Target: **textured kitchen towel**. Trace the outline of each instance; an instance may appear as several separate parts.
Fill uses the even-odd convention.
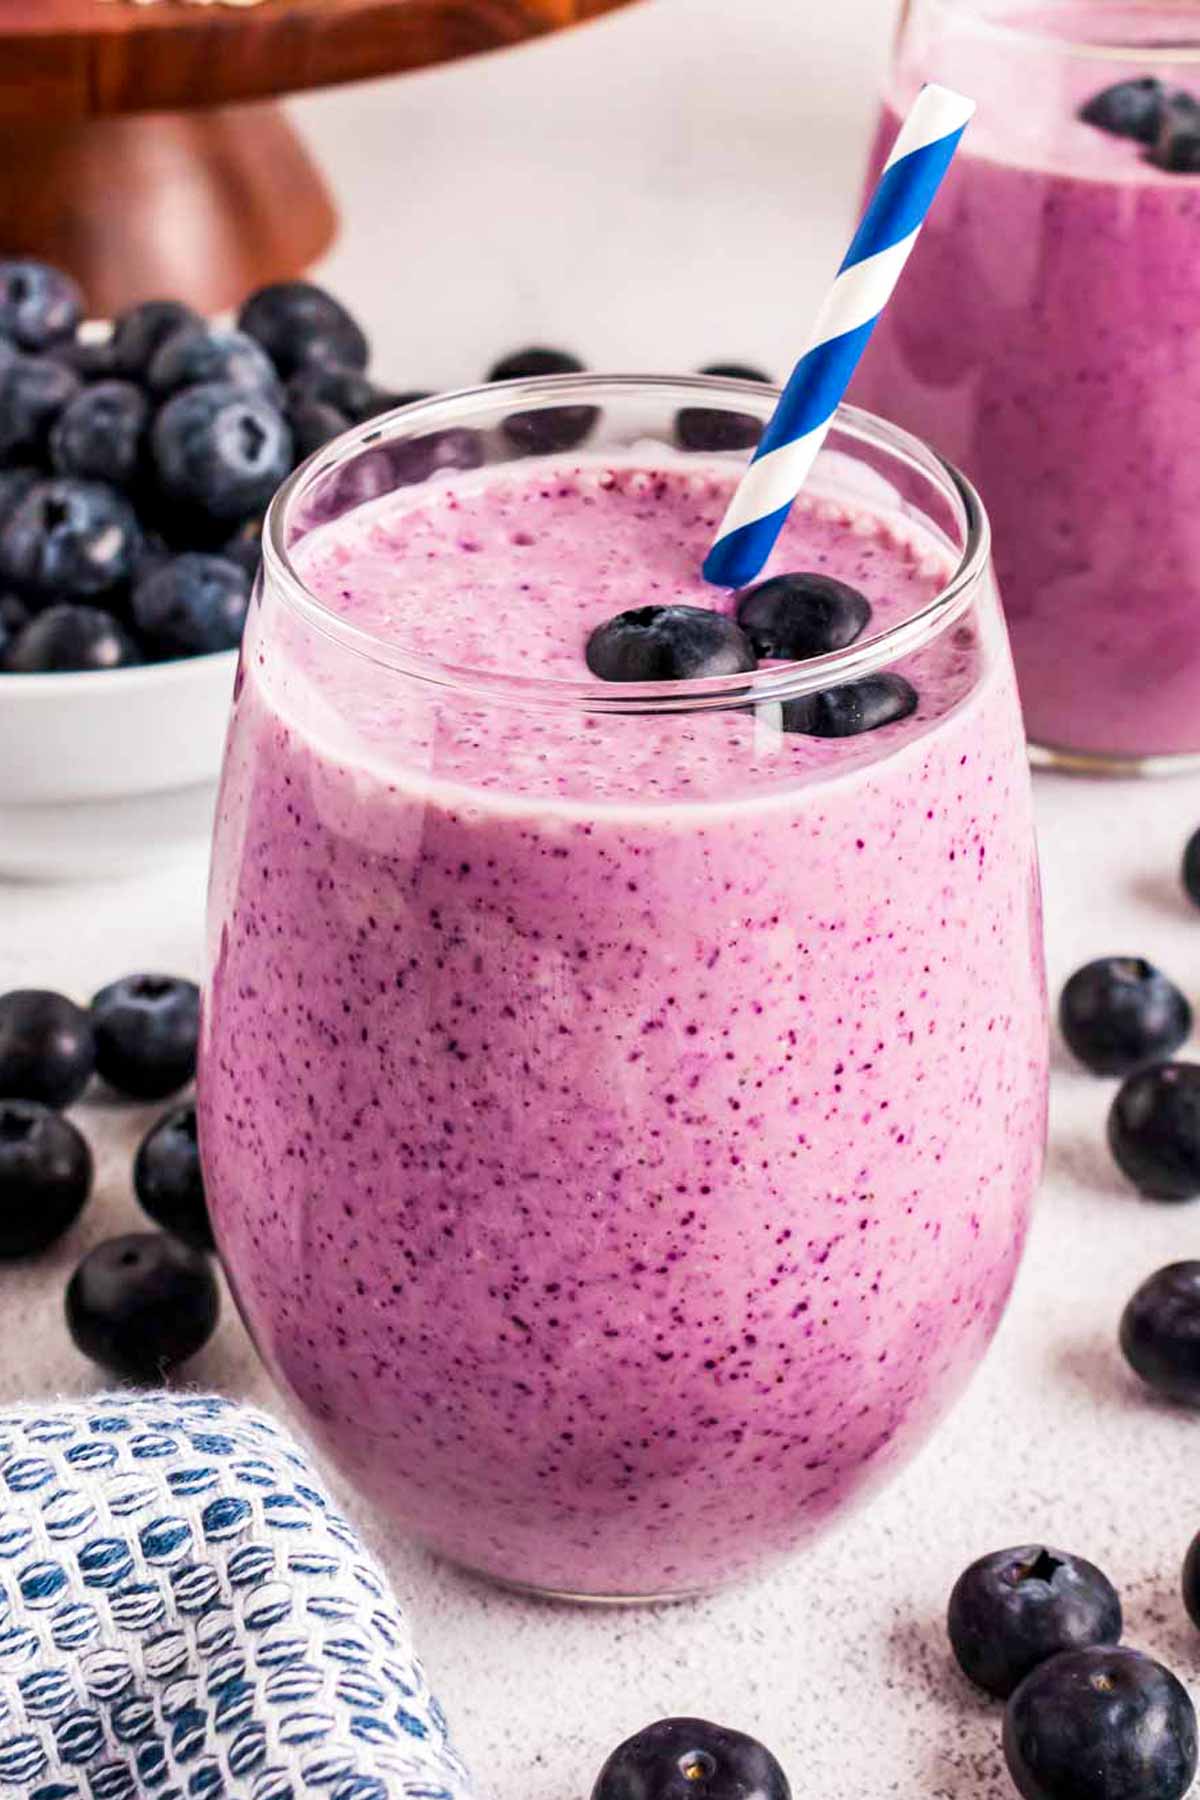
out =
[[[36,1800],[446,1800],[468,1800],[469,1784],[413,1649],[409,1630],[378,1566],[334,1507],[304,1453],[271,1419],[217,1396],[119,1396],[0,1409],[0,1795]]]

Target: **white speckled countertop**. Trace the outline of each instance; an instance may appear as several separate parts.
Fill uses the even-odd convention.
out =
[[[1118,1314],[1132,1288],[1162,1262],[1200,1253],[1200,1210],[1139,1204],[1113,1172],[1102,1130],[1112,1086],[1075,1072],[1056,1054],[1049,1166],[1024,1271],[998,1342],[965,1401],[915,1464],[871,1506],[808,1554],[754,1586],[701,1603],[628,1612],[579,1612],[521,1602],[468,1581],[380,1531],[379,1539],[465,1753],[496,1800],[582,1800],[604,1755],[624,1735],[668,1711],[706,1714],[760,1735],[784,1760],[798,1797],[984,1800],[1011,1793],[997,1747],[998,1718],[948,1666],[940,1618],[952,1579],[975,1553],[1039,1536],[1098,1560],[1123,1591],[1130,1641],[1155,1651],[1200,1687],[1200,1643],[1177,1601],[1178,1565],[1200,1518],[1195,1472],[1200,1421],[1148,1401],[1125,1372],[1114,1345]],[[347,224],[328,277],[365,315],[396,383],[436,386],[474,378],[494,355],[532,338],[575,346],[595,364],[684,367],[716,358],[755,358],[781,370],[842,247],[891,25],[890,0],[843,0],[837,8],[775,0],[665,0],[536,48],[387,85],[316,97],[295,108],[337,184]],[[1184,838],[1200,820],[1200,782],[1098,784],[1047,778],[1037,782],[1052,987],[1088,955],[1133,951],[1157,961],[1200,1001],[1200,917],[1183,901],[1175,874]],[[81,996],[136,966],[200,971],[204,860],[200,850],[148,880],[61,888],[0,887],[0,987],[48,984]],[[129,1159],[151,1111],[89,1104],[78,1113],[99,1155],[99,1192],[79,1228],[45,1261],[0,1273],[0,1397],[88,1391],[96,1376],[69,1344],[61,1319],[62,1287],[83,1247],[138,1218],[129,1193]],[[191,1368],[196,1380],[270,1403],[270,1389],[230,1308],[216,1340]]]

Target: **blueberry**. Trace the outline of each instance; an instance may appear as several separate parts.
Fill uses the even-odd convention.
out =
[[[7,673],[28,675],[109,670],[137,665],[143,660],[136,643],[119,620],[99,607],[75,603],[62,603],[44,609],[10,641],[4,656],[4,668]]]
[[[53,422],[80,390],[79,378],[60,362],[45,356],[20,355],[0,363],[0,458],[42,457]]]
[[[176,300],[152,300],[139,304],[117,316],[109,346],[109,357],[112,373],[125,378],[144,382],[154,356],[167,339],[184,326],[203,326],[204,321],[192,308]]]
[[[249,600],[249,582],[243,567],[221,556],[187,551],[154,567],[135,587],[132,598],[133,620],[146,643],[160,657],[184,657],[233,649],[240,643]]]
[[[950,1596],[947,1625],[950,1641],[959,1666],[971,1681],[994,1696],[1007,1697],[1032,1668],[1064,1650],[1119,1641],[1123,1624],[1119,1596],[1103,1573],[1087,1560],[1036,1544],[1001,1550],[978,1559],[959,1576]]]
[[[138,469],[143,438],[149,415],[149,405],[142,391],[131,382],[115,380],[92,384],[73,398],[56,419],[50,433],[50,457],[55,468],[63,475],[106,481],[120,488],[131,482]]]
[[[392,472],[394,485],[400,486],[423,482],[442,472],[471,470],[482,465],[485,455],[484,443],[479,434],[466,427],[450,427],[410,439],[394,440],[385,447]]]
[[[245,302],[238,317],[238,327],[258,341],[285,379],[301,368],[316,363],[333,363],[352,369],[366,369],[370,351],[365,335],[346,309],[326,291],[305,281],[277,283],[260,289]]]
[[[90,1015],[63,995],[47,990],[15,990],[0,996],[0,1097],[33,1100],[52,1107],[67,1107],[82,1094],[95,1068],[95,1043]]]
[[[1107,957],[1085,964],[1070,977],[1061,994],[1059,1017],[1062,1034],[1073,1054],[1093,1073],[1104,1076],[1124,1076],[1151,1061],[1170,1056],[1189,1036],[1193,1018],[1188,1002],[1172,982],[1142,958]]]
[[[398,397],[379,388],[360,370],[333,364],[306,367],[297,372],[288,383],[289,407],[313,403],[329,407],[352,423],[361,423],[388,410],[398,403]]]
[[[1112,1105],[1108,1121],[1108,1142],[1120,1169],[1145,1197],[1165,1201],[1186,1201],[1200,1195],[1200,1065],[1181,1062],[1161,1062],[1134,1073],[1125,1080]]]
[[[587,666],[601,680],[621,682],[656,682],[733,674],[751,670],[757,665],[749,640],[731,617],[704,609],[680,605],[651,605],[619,614],[593,631],[586,646]]]
[[[675,426],[677,442],[684,448],[693,451],[733,451],[752,447],[758,443],[764,421],[752,415],[708,407],[688,407],[680,410],[676,415]],[[699,372],[704,375],[734,380],[750,380],[769,384],[769,376],[751,366],[732,363],[708,365]]]
[[[771,377],[755,366],[736,363],[718,363],[705,366],[699,371],[700,375],[732,380],[748,380],[770,385]]]
[[[282,387],[273,364],[258,342],[244,332],[198,324],[185,324],[168,336],[154,354],[146,374],[148,387],[161,400],[186,387],[207,383],[223,383],[238,390],[265,393],[277,407],[282,405]]]
[[[22,632],[32,616],[27,604],[15,595],[0,593],[0,670],[4,667],[7,651],[13,640]]]
[[[94,1165],[87,1143],[74,1125],[49,1107],[30,1100],[0,1099],[0,1260],[36,1254],[56,1241],[76,1219],[90,1194]]]
[[[858,735],[902,720],[916,709],[919,697],[911,684],[901,676],[885,673],[868,677],[785,702],[782,708],[783,730],[811,736],[832,738]]]
[[[1148,161],[1166,171],[1176,173],[1200,173],[1200,104],[1188,94],[1177,94],[1169,97],[1165,105],[1156,141],[1148,153]]]
[[[73,280],[61,271],[39,262],[24,260],[0,261],[0,333],[24,349],[38,351],[72,335],[83,314],[82,295]]]
[[[287,409],[287,418],[293,439],[295,459],[298,465],[350,427],[351,420],[329,405],[312,400],[290,402]]]
[[[60,362],[85,382],[97,382],[113,378],[116,374],[114,363],[111,336],[100,337],[76,335],[50,346],[45,354]]]
[[[134,1233],[103,1241],[83,1258],[71,1279],[66,1296],[66,1323],[77,1348],[88,1358],[124,1380],[149,1383],[161,1380],[203,1347],[213,1333],[218,1317],[220,1296],[208,1257],[161,1233]]]
[[[1186,845],[1182,861],[1181,876],[1186,893],[1196,906],[1200,907],[1200,828],[1189,839]],[[2,511],[2,501],[0,501],[0,511]]]
[[[541,346],[531,346],[507,355],[492,365],[484,379],[489,383],[584,372],[585,364],[571,353]]]
[[[0,528],[0,576],[22,592],[43,601],[100,596],[129,580],[141,552],[141,533],[134,510],[123,496],[105,484],[61,477],[41,482],[32,487]]]
[[[607,1759],[594,1784],[591,1800],[790,1800],[790,1785],[778,1761],[760,1742],[738,1731],[695,1718],[667,1718],[652,1724],[621,1744]]]
[[[305,497],[305,529],[340,517],[394,490],[397,484],[397,478],[389,450],[381,446],[357,452],[346,461],[325,473]]]
[[[773,577],[743,591],[737,598],[737,618],[750,640],[758,657],[765,659],[803,660],[845,648],[859,637],[871,619],[871,606],[865,596],[846,584],[818,573],[796,572]]]
[[[1024,1800],[1181,1800],[1191,1783],[1197,1764],[1196,1714],[1186,1690],[1170,1671],[1139,1651],[1118,1646],[1095,1646],[1066,1652],[1034,1668],[1006,1703],[1002,1747],[1009,1771]]]
[[[136,974],[103,988],[92,1000],[91,1009],[96,1037],[96,1064],[98,1073],[117,1091],[138,1099],[166,1098],[190,1080],[195,1071],[199,1022],[199,989],[189,980],[154,974]]]
[[[1161,81],[1153,77],[1141,77],[1120,82],[1099,92],[1087,101],[1079,110],[1080,119],[1111,135],[1132,139],[1147,145],[1153,145],[1158,137],[1167,100],[1167,91]]]
[[[152,1127],[137,1151],[133,1172],[134,1188],[142,1208],[155,1223],[196,1250],[212,1251],[214,1242],[206,1204],[197,1135],[196,1108],[187,1103],[168,1112]]]
[[[0,469],[0,527],[34,486],[44,478],[42,472],[31,464],[22,464]]]
[[[219,521],[236,521],[263,509],[294,463],[290,428],[266,396],[216,383],[185,388],[166,403],[153,424],[151,439],[157,481],[165,498]]]
[[[510,415],[502,421],[502,431],[512,446],[523,454],[546,454],[573,448],[587,437],[599,416],[599,408],[575,405],[543,408]],[[585,365],[569,353],[541,347],[530,347],[504,357],[492,367],[485,378],[489,383],[582,372]]]
[[[1200,1628],[1200,1533],[1192,1541],[1186,1555],[1182,1573],[1182,1595],[1186,1611],[1193,1624]]]
[[[263,528],[263,520],[261,516],[254,515],[242,523],[221,546],[219,552],[220,557],[235,564],[245,574],[248,590],[253,584],[260,566]]]
[[[1130,1367],[1149,1387],[1173,1400],[1200,1407],[1200,1261],[1185,1261],[1163,1267],[1141,1284],[1125,1307],[1120,1324],[1120,1346]]]

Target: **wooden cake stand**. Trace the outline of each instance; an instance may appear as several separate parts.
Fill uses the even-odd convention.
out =
[[[94,311],[110,313],[143,298],[175,295],[209,312],[234,302],[257,284],[298,276],[331,241],[337,221],[322,177],[271,96],[405,71],[513,43],[585,21],[627,0],[265,0],[254,6],[199,5],[173,0],[138,6],[127,0],[0,0],[0,254],[30,254],[66,267],[82,284]]]

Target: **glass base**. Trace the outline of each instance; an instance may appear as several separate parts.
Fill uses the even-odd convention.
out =
[[[1200,751],[1142,755],[1118,755],[1076,751],[1030,742],[1028,746],[1029,761],[1035,770],[1047,770],[1070,774],[1111,778],[1155,778],[1192,773],[1200,769]]]
[[[464,1563],[450,1561],[451,1565],[473,1579],[522,1597],[550,1603],[599,1608],[626,1608],[674,1604],[700,1599],[718,1591],[717,1587],[644,1594],[614,1594],[586,1593],[555,1589],[500,1576]]]

